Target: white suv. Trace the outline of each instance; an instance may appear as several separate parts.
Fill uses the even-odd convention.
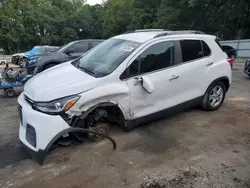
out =
[[[82,140],[82,134],[77,133],[80,129],[93,131],[87,135],[92,139],[97,140],[102,138],[92,132],[97,132],[104,135],[108,134],[110,130],[110,125],[119,125],[126,130],[130,130],[138,125],[160,117],[171,112],[193,106],[201,105],[206,110],[216,110],[222,105],[227,91],[231,83],[231,68],[226,56],[216,41],[216,37],[191,31],[140,30],[116,36],[105,41],[78,59],[52,68],[37,75],[26,83],[24,91],[18,98],[20,118],[19,138],[26,149],[38,162],[43,163],[45,154],[56,141],[65,145],[72,136]]]

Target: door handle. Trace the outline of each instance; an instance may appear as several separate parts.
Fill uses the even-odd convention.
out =
[[[135,80],[134,86],[141,84],[142,80],[142,77],[136,77],[134,78]]]
[[[172,75],[169,80],[171,81],[179,78],[181,76],[176,75]]]
[[[213,65],[214,62],[210,62],[206,65],[209,66]]]

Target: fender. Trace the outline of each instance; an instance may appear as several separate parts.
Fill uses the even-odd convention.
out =
[[[40,66],[39,70],[44,70],[45,67],[49,64],[57,64],[57,65],[63,62],[59,62],[58,60],[51,60],[47,62],[46,62],[42,65]]]
[[[211,85],[216,82],[221,81],[226,85],[227,90],[227,92],[230,86],[230,82],[228,77],[226,76],[222,76],[224,77],[220,77],[211,82],[208,86],[204,94],[205,95],[207,91],[207,90],[209,87]]]
[[[112,101],[105,101],[107,102],[102,102],[87,109],[89,110],[85,111],[81,117],[82,118],[88,117],[87,116],[88,114],[94,110],[99,107],[111,106],[115,106],[118,107],[119,110],[121,115],[122,115],[123,120],[126,121],[126,119],[127,121],[126,114],[123,108],[118,102]]]

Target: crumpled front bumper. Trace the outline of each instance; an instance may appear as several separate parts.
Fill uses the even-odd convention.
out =
[[[24,99],[24,95],[23,93],[18,97],[19,109],[20,122],[19,133],[19,138],[26,151],[31,154],[32,158],[42,164],[43,162],[42,158],[44,158],[47,152],[55,140],[59,135],[61,133],[70,128],[70,126],[65,122],[61,116],[57,115],[48,115],[37,111],[33,109],[29,103]]]
[[[79,132],[86,133],[90,133],[95,134],[101,136],[110,140],[113,145],[113,149],[116,149],[116,143],[113,139],[106,135],[93,131],[81,128],[71,127],[65,122],[61,116],[57,115],[48,115],[37,111],[33,109],[29,103],[25,101],[23,92],[18,98],[19,108],[20,123],[19,132],[19,137],[22,146],[27,153],[37,162],[42,165],[44,162],[46,155],[51,147],[59,138],[67,133]]]

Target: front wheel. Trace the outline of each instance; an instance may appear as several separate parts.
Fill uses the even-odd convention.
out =
[[[28,61],[26,58],[20,58],[18,62],[18,65],[23,68],[27,66],[26,65]]]
[[[10,88],[11,89],[6,89],[4,92],[4,96],[10,98],[17,96],[16,95],[16,93],[14,89]]]
[[[204,110],[210,111],[214,111],[220,108],[224,101],[226,93],[226,87],[224,83],[219,81],[210,85],[205,94],[202,101],[202,106]]]

